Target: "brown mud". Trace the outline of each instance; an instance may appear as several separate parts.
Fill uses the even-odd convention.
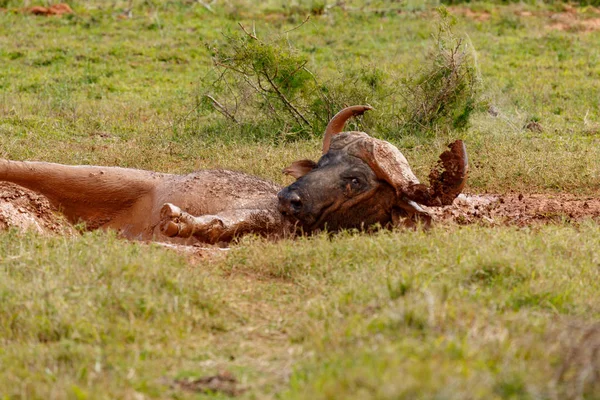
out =
[[[430,173],[428,177],[434,197],[438,197],[443,205],[447,205],[452,204],[454,200],[462,191],[465,184],[468,171],[468,163],[466,151],[462,141],[458,140],[448,146],[449,150],[442,153],[437,164]]]
[[[434,223],[443,224],[482,224],[495,226],[506,225],[524,226],[565,222],[575,222],[590,219],[600,222],[600,196],[578,196],[564,193],[556,194],[461,194],[456,198],[451,206],[441,207],[423,207],[433,215]],[[77,231],[57,210],[53,208],[44,196],[11,183],[0,182],[0,229],[15,228],[19,230],[31,230],[43,234],[73,234]],[[214,247],[183,246],[190,255],[210,256],[216,253],[226,253],[221,249]],[[163,244],[167,247],[178,247],[175,245]]]
[[[459,195],[451,206],[437,208],[425,207],[433,216],[436,223],[454,223],[464,225],[468,224],[507,225],[526,226],[540,224],[548,224],[562,222],[576,222],[588,219],[592,219],[600,222],[600,197],[589,196],[585,197],[563,193],[557,194],[503,194]]]
[[[4,230],[10,228],[15,228],[19,230],[32,230],[42,234],[72,234],[76,231],[70,223],[55,209],[51,205],[46,197],[14,184],[6,182],[0,182],[0,229]]]

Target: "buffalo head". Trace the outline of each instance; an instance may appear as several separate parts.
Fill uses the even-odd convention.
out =
[[[461,191],[465,184],[468,167],[466,151],[462,141],[452,143],[449,150],[442,154],[437,166],[429,175],[431,186],[421,184],[412,171],[405,157],[396,147],[385,141],[373,138],[363,132],[341,132],[347,119],[372,108],[368,106],[353,106],[340,111],[329,123],[324,138],[323,155],[317,163],[309,160],[297,161],[283,171],[297,179],[294,183],[280,191],[278,195],[280,211],[294,221],[306,232],[322,229],[335,230],[351,228],[365,228],[377,223],[383,225],[411,222],[420,218],[427,224],[430,216],[418,205],[437,206],[449,205]]]

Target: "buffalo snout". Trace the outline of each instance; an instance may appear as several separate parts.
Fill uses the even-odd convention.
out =
[[[278,193],[278,209],[283,215],[296,217],[301,211],[303,206],[302,200],[300,196],[297,191],[290,187],[286,187]]]

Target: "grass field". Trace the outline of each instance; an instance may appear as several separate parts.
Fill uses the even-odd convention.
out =
[[[224,254],[205,258],[190,257],[153,245],[125,242],[109,232],[86,233],[76,237],[47,237],[13,231],[0,233],[0,398],[80,399],[89,398],[227,398],[226,393],[199,393],[176,383],[225,372],[236,377],[239,398],[370,399],[600,399],[600,227],[593,221],[527,227],[437,226],[430,232],[347,233],[271,243],[249,237]],[[473,162],[467,193],[571,193],[600,197],[600,38],[599,11],[592,7],[571,8],[561,5],[472,3],[448,8],[457,20],[455,32],[468,38],[475,50],[483,89],[479,105],[467,129],[438,128],[413,133],[398,129],[395,83],[418,72],[433,44],[437,16],[434,3],[375,1],[363,7],[357,0],[330,7],[321,2],[182,1],[71,1],[75,14],[59,17],[38,17],[18,12],[23,2],[0,1],[9,11],[0,14],[0,157],[80,164],[114,165],[180,173],[215,167],[241,170],[284,184],[291,182],[279,172],[294,159],[319,157],[320,137],[273,125],[258,114],[247,124],[233,124],[201,101],[214,70],[209,49],[239,30],[238,22],[263,38],[278,36],[309,60],[308,69],[321,79],[349,89],[361,86],[366,72],[376,71],[384,83],[359,95],[376,110],[352,126],[393,142],[403,151],[419,176],[424,178],[443,146],[453,138],[464,138]],[[542,130],[524,128],[533,120]],[[121,16],[131,6],[131,18]]]

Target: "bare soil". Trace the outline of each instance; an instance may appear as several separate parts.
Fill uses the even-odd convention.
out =
[[[548,27],[551,29],[564,31],[585,32],[592,32],[600,30],[600,18],[594,18],[584,17],[572,11],[567,11],[565,12],[550,14]]]
[[[237,396],[243,393],[245,389],[240,387],[239,383],[235,377],[228,371],[225,371],[213,376],[207,376],[196,379],[177,379],[172,382],[171,386],[176,389],[180,389],[193,392],[208,394],[215,393],[222,393],[230,397]]]
[[[61,16],[65,14],[72,14],[74,13],[72,9],[68,4],[64,3],[59,3],[57,4],[53,4],[48,7],[40,6],[35,6],[26,8],[12,9],[0,8],[0,12],[12,12],[28,14],[42,16]]]
[[[547,19],[546,25],[548,29],[555,30],[578,32],[592,32],[600,30],[600,8],[592,7],[587,7],[583,10],[579,10],[571,5],[563,4],[561,12],[546,11],[548,10],[531,11],[516,7],[514,11],[515,15],[522,18],[526,18],[534,16],[537,17],[541,16]],[[491,20],[492,15],[487,11],[483,10],[476,10],[463,6],[453,6],[448,8],[452,14],[481,22],[485,22]]]
[[[585,197],[563,193],[559,194],[460,194],[451,206],[441,207],[425,207],[433,216],[436,223],[454,223],[464,225],[468,224],[511,225],[523,226],[561,222],[574,222],[590,219],[600,222],[600,197],[589,196]],[[75,229],[48,201],[44,196],[11,183],[0,182],[0,229],[16,228],[20,230],[33,230],[42,234],[74,234]],[[215,253],[225,253],[224,249],[209,247],[186,246],[186,252],[196,256],[211,256]]]
[[[458,6],[454,6],[452,7],[448,7],[448,10],[453,14],[463,16],[467,18],[482,22],[488,21],[491,19],[491,15],[488,11],[480,10],[472,10],[471,8]]]
[[[73,234],[75,230],[69,222],[56,210],[51,205],[46,197],[14,184],[6,182],[0,182],[0,229],[16,228],[20,230],[33,230],[42,234]]]
[[[55,4],[48,7],[36,6],[26,9],[24,11],[31,14],[38,15],[46,16],[55,15],[71,14],[74,12],[69,5],[65,3],[58,3],[60,4]]]

